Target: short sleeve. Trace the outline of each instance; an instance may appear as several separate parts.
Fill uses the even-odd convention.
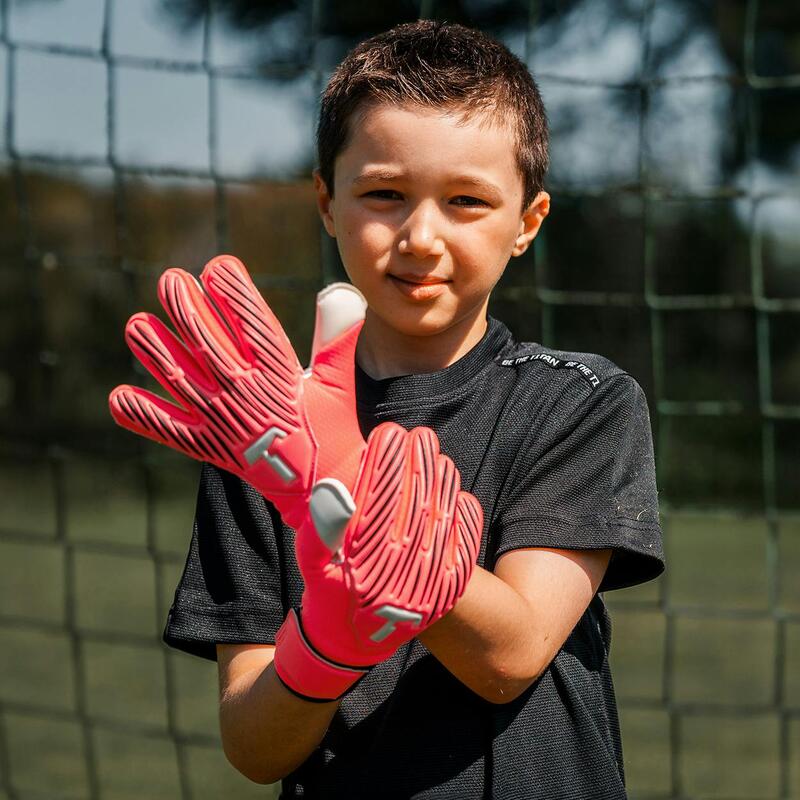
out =
[[[635,379],[624,373],[608,378],[586,395],[551,431],[545,425],[531,429],[512,467],[493,525],[495,559],[505,552],[526,547],[547,547],[563,549],[614,549],[599,591],[622,588],[652,580],[664,571],[664,562],[650,421],[645,395]]]
[[[284,568],[279,538],[284,528],[275,509],[251,486],[234,475],[204,462],[201,474],[191,542],[183,573],[176,590],[163,635],[165,644],[216,661],[216,643],[274,643],[276,633],[285,616]]]

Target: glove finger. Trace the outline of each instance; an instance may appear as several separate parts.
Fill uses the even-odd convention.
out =
[[[439,455],[436,464],[436,485],[432,495],[432,521],[417,559],[418,565],[418,576],[414,581],[415,589],[412,602],[425,608],[431,608],[434,613],[438,612],[442,599],[441,595],[447,584],[452,566],[452,559],[449,552],[453,548],[454,536],[454,515],[460,487],[460,475],[452,460],[445,455]]]
[[[347,488],[339,480],[327,478],[316,483],[312,489],[309,505],[310,516],[313,522],[312,531],[304,529],[302,538],[297,542],[302,551],[301,559],[304,566],[313,564],[320,567],[331,561],[331,557],[340,550],[350,520],[356,510],[354,502]]]
[[[453,536],[454,545],[452,552],[455,558],[454,568],[450,572],[450,593],[445,602],[445,609],[449,610],[464,592],[478,558],[483,530],[483,513],[480,503],[472,493],[460,491],[456,506]]]
[[[435,592],[425,601],[431,609],[431,615],[426,624],[434,622],[449,612],[464,593],[478,557],[483,520],[482,510],[476,498],[471,493],[459,491],[455,501],[454,518],[450,530],[445,532],[444,560],[435,573],[438,580],[430,585],[435,587]]]
[[[294,350],[279,321],[256,288],[243,264],[235,256],[217,256],[208,262],[201,273],[201,282],[235,335],[240,349],[253,364],[257,364],[268,373],[271,383],[287,397],[294,398],[302,370]]]
[[[471,492],[459,491],[455,518],[458,533],[456,539],[460,565],[472,565],[477,561],[482,537],[483,525],[483,510],[478,500]]]
[[[184,270],[173,268],[165,271],[159,280],[158,289],[159,298],[183,340],[188,346],[199,363],[205,366],[212,375],[223,385],[228,386],[250,366],[239,351],[230,332],[223,323],[196,279]]]
[[[226,443],[209,430],[201,428],[195,415],[185,409],[180,408],[144,389],[122,384],[111,391],[109,398],[109,409],[114,419],[120,426],[165,445],[195,459],[209,461],[216,464],[223,464],[227,456],[231,461],[235,460]]]
[[[355,350],[359,334],[365,318],[366,302],[360,291],[352,285],[340,282],[332,284],[317,294],[315,326],[312,348],[311,367],[313,376],[328,386],[336,387],[349,396],[354,395],[354,374]]]
[[[387,587],[390,594],[406,603],[411,603],[422,564],[427,559],[431,541],[431,531],[434,524],[434,492],[436,488],[439,451],[439,439],[431,428],[417,426],[409,434],[409,454],[406,478],[400,503],[404,513],[397,521],[394,538],[402,544],[400,561],[396,566]]]
[[[366,304],[360,292],[349,284],[337,283],[326,288],[317,295],[315,328],[312,352],[310,379],[304,382],[304,397],[307,416],[319,445],[319,475],[336,477],[348,486],[355,486],[365,442],[359,426],[355,397],[355,348],[363,323]]]
[[[162,322],[159,318],[152,314],[141,312],[130,317],[125,329],[125,339],[132,352],[141,363],[178,402],[190,408],[203,408],[206,404],[204,397],[219,389],[212,377],[202,370],[188,350]]]
[[[357,510],[354,521],[344,543],[344,555],[356,587],[365,593],[365,602],[381,590],[400,554],[399,546],[389,546],[396,536],[398,517],[402,512],[399,506],[403,485],[407,478],[407,450],[410,433],[395,423],[382,423],[369,434],[357,480],[354,499]]]

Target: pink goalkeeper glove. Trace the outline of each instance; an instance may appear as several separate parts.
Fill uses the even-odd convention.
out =
[[[138,359],[181,406],[177,406],[143,389],[122,385],[112,390],[109,400],[111,413],[118,424],[190,456],[214,464],[243,478],[273,503],[289,526],[297,528],[305,517],[312,486],[318,476],[334,477],[352,487],[364,445],[354,409],[354,349],[364,319],[365,300],[353,286],[337,283],[319,293],[311,369],[305,374],[280,324],[259,293],[241,262],[232,256],[220,256],[207,263],[200,277],[206,293],[189,273],[176,268],[165,270],[158,283],[158,296],[179,333],[181,342],[155,315],[143,312],[132,315],[125,329],[126,342]]]
[[[311,368],[304,373],[284,332],[237,258],[221,255],[207,264],[200,278],[218,313],[192,276],[179,269],[166,270],[159,282],[159,297],[184,342],[151,314],[134,314],[126,328],[126,339],[134,354],[181,405],[177,406],[138,387],[118,386],[109,397],[111,413],[121,426],[240,476],[268,498],[297,532],[296,557],[305,583],[300,616],[292,609],[276,637],[275,670],[287,686],[304,697],[329,700],[338,697],[376,663],[449,611],[464,591],[476,560],[482,527],[482,512],[475,497],[459,490],[460,478],[450,459],[440,454],[435,433],[422,427],[409,432],[391,422],[378,426],[365,444],[355,414],[354,351],[366,307],[362,295],[348,284],[335,284],[319,293]]]

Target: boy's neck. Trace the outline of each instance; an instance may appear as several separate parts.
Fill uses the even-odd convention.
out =
[[[356,349],[356,361],[363,371],[376,380],[411,374],[431,373],[449,366],[465,355],[481,340],[487,329],[486,305],[475,313],[437,334],[426,336],[409,336],[390,327],[368,310]]]

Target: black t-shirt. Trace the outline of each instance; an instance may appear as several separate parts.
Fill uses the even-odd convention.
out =
[[[478,564],[491,571],[499,554],[522,547],[614,549],[600,592],[653,580],[664,568],[650,425],[645,396],[636,381],[608,359],[595,355],[547,350],[537,343],[516,343],[506,325],[491,317],[483,339],[457,362],[438,372],[374,380],[356,367],[357,409],[364,436],[378,423],[392,419],[408,428],[424,424],[437,431],[442,449],[460,469],[462,487],[476,494],[486,518]],[[518,698],[506,704],[490,704],[465,686],[415,639],[368,673],[343,699],[324,738],[304,764],[282,782],[282,797],[358,800],[362,798],[462,800],[546,800],[626,797],[619,723],[608,660],[612,622],[598,592],[546,672]],[[190,551],[163,636],[166,644],[214,660],[216,642],[271,643],[290,608],[300,606],[303,584],[294,555],[294,532],[260,494],[233,475],[204,463]]]

